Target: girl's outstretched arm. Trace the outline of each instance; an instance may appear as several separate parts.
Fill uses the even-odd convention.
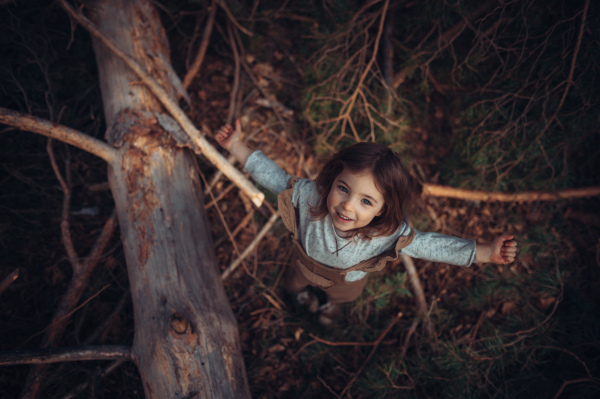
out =
[[[484,263],[489,262],[499,264],[507,264],[513,262],[516,256],[517,242],[514,240],[512,235],[503,235],[498,237],[490,244],[485,245],[481,244],[477,244],[476,249],[476,263]]]
[[[222,126],[217,133],[216,138],[217,142],[224,148],[228,150],[240,163],[244,167],[249,156],[253,152],[241,139],[241,125],[238,119],[235,124],[235,130],[231,125],[227,124]]]

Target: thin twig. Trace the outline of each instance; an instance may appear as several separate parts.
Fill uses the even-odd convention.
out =
[[[131,350],[130,346],[102,345],[100,346],[51,348],[21,351],[13,351],[0,353],[0,365],[46,364],[72,361],[95,360],[113,360],[117,359],[132,360]]]
[[[242,220],[232,232],[232,236],[235,238],[240,231],[245,227],[255,214],[255,210],[253,208]],[[219,246],[226,238],[223,236],[216,240],[214,244],[215,248],[218,248]]]
[[[558,399],[561,395],[564,390],[567,386],[572,384],[588,382],[592,383],[596,385],[600,385],[600,381],[597,379],[586,378],[582,378],[580,379],[576,379],[572,380],[564,381],[559,390],[552,399]]]
[[[586,0],[583,7],[582,19],[576,44],[572,59],[569,73],[561,99],[555,111],[542,130],[533,141],[529,144],[528,149],[539,141],[549,129],[558,116],[558,114],[564,104],[568,93],[572,85],[575,83],[573,79],[576,63],[581,46],[582,39],[584,34],[587,15],[590,3],[590,0]],[[519,164],[530,151],[524,150],[517,160],[498,177],[501,178],[509,174],[511,170]]]
[[[351,123],[350,114],[358,97],[360,91],[362,91],[364,82],[372,67],[377,57],[380,42],[384,29],[384,24],[386,19],[387,11],[389,4],[389,0],[385,0],[381,13],[381,17],[376,38],[374,43],[372,56],[361,75],[354,91],[348,100],[344,102],[344,104],[341,108],[340,113],[338,117],[342,120],[342,125],[340,138],[345,134],[345,123]],[[336,142],[340,140],[336,140]]]
[[[378,348],[383,339],[402,316],[402,313],[398,313],[386,328],[380,335],[377,340],[376,340],[372,349],[360,368],[355,374],[351,380],[338,396],[342,397],[345,396],[344,395],[350,388],[364,369]]]
[[[82,265],[79,260],[71,237],[69,217],[70,215],[71,190],[70,167],[68,159],[65,162],[65,169],[67,177],[67,181],[63,178],[56,161],[53,148],[53,139],[48,139],[46,148],[49,156],[52,168],[61,186],[63,193],[62,213],[60,227],[61,225],[61,238],[71,265],[75,274],[82,272]]]
[[[243,32],[247,35],[251,37],[255,35],[247,29],[240,25],[231,12],[223,0],[217,0],[217,1],[219,5],[226,13],[229,18],[229,19],[239,30]]]
[[[199,72],[205,57],[208,46],[213,29],[217,11],[216,0],[212,0],[212,3],[210,7],[210,12],[204,29],[202,38],[200,46],[197,54],[195,59],[185,76],[183,81],[183,85],[186,91],[195,77]]]
[[[230,23],[227,26],[228,37],[234,58],[234,79],[233,84],[230,95],[230,102],[227,116],[226,123],[231,124],[233,123],[235,112],[237,95],[239,90],[240,80],[240,58],[235,38]]]
[[[413,320],[413,321],[406,334],[403,345],[402,350],[402,358],[405,358],[409,343],[412,336],[414,334],[419,323],[419,319],[418,317]]]
[[[233,246],[234,252],[238,254],[241,258],[241,254],[233,236],[230,230],[223,214],[217,205],[214,210],[216,210],[220,219]],[[205,185],[208,184],[205,177],[203,173],[198,169],[198,171]],[[212,191],[209,191],[209,194],[212,199],[212,202],[216,202]]]
[[[83,306],[99,293],[91,297],[82,305],[76,308],[75,307],[80,298],[87,286],[90,276],[99,262],[106,247],[116,228],[116,212],[113,210],[111,217],[107,220],[86,261],[82,265],[79,260],[75,261],[78,266],[72,263],[74,272],[68,287],[59,304],[49,325],[45,329],[26,340],[26,342],[41,333],[45,332],[41,345],[42,348],[46,348],[56,344],[61,337],[68,323],[69,317],[73,312]],[[33,367],[27,378],[24,391],[22,395],[23,398],[35,398],[39,396],[41,387],[42,380],[45,374],[47,365],[38,365]]]
[[[222,280],[225,280],[253,250],[275,223],[279,217],[279,213],[273,213],[268,221],[259,232],[252,242],[248,246],[230,266],[223,272],[221,276]]]
[[[416,297],[418,312],[427,330],[429,337],[433,337],[433,329],[428,315],[427,306],[427,302],[425,298],[424,291],[415,266],[411,258],[405,254],[401,254],[400,256],[408,275]]]

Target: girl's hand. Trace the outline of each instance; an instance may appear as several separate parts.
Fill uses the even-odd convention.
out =
[[[499,264],[508,264],[513,262],[516,256],[517,244],[512,235],[503,235],[498,237],[489,245],[477,245],[476,254],[476,261],[479,263],[489,262]]]
[[[228,124],[222,126],[217,133],[215,137],[218,143],[227,150],[241,163],[242,167],[244,166],[248,158],[253,151],[241,140],[241,125],[238,119],[235,123],[235,131],[232,126]]]
[[[235,131],[232,126],[228,124],[222,126],[217,133],[215,137],[218,143],[224,148],[231,152],[231,148],[235,142],[241,141],[241,126],[239,120],[236,120],[235,125]]]

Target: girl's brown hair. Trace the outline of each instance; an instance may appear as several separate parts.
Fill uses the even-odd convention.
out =
[[[363,238],[369,238],[379,236],[388,236],[394,233],[401,226],[405,219],[405,212],[406,202],[410,195],[410,179],[408,174],[397,155],[389,148],[381,144],[369,142],[361,142],[342,150],[333,156],[325,165],[317,177],[316,182],[317,189],[320,195],[320,202],[310,210],[315,217],[322,218],[328,214],[327,199],[334,182],[338,175],[346,168],[355,173],[361,173],[370,172],[374,177],[375,185],[382,195],[385,202],[382,215],[376,217],[366,226],[353,232],[353,236],[358,235]]]

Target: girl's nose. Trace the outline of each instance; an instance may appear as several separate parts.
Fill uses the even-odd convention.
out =
[[[353,209],[353,207],[351,201],[347,200],[348,201],[343,201],[341,205],[344,210],[352,211]]]

